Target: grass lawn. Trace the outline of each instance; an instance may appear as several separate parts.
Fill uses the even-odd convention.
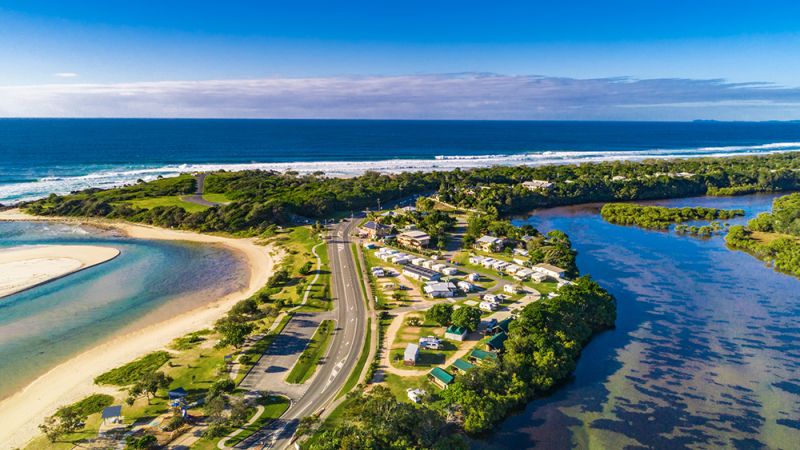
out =
[[[97,437],[99,431],[99,427],[101,423],[100,413],[89,415],[83,429],[75,433],[66,435],[60,438],[58,442],[51,443],[43,434],[38,436],[29,442],[23,449],[27,450],[69,450],[80,446],[79,442],[83,440]]]
[[[263,414],[252,424],[243,428],[245,430],[227,441],[226,445],[230,447],[235,445],[247,438],[263,427],[269,422],[278,418],[289,408],[289,400],[281,396],[269,396],[259,403],[265,407]]]
[[[458,348],[455,343],[443,339],[445,328],[440,326],[436,323],[425,321],[423,312],[418,314],[410,314],[406,316],[406,322],[403,323],[395,336],[390,336],[389,339],[393,339],[390,349],[389,361],[395,367],[404,369],[425,371],[439,365],[444,364],[447,359],[456,352]],[[403,362],[403,353],[408,343],[418,343],[420,337],[435,336],[441,339],[441,345],[439,350],[420,349],[416,366],[406,366]],[[420,327],[412,327],[407,324],[408,318],[415,315],[424,321]]]
[[[388,374],[387,372],[384,383],[392,392],[399,401],[410,402],[407,395],[407,389],[412,388],[420,388],[431,394],[437,394],[440,389],[427,380],[427,373],[416,377],[403,377],[393,374]]]
[[[217,203],[228,203],[232,200],[228,198],[226,194],[214,193],[205,193],[201,196],[207,201]]]
[[[311,227],[305,226],[298,226],[283,231],[273,238],[272,242],[284,248],[286,252],[286,256],[282,265],[289,271],[290,279],[278,292],[270,296],[274,300],[282,299],[287,306],[300,305],[307,285],[313,279],[316,268],[316,259],[313,255],[312,248],[322,242],[317,234],[312,232]],[[321,274],[316,283],[312,286],[306,309],[315,310],[329,310],[333,307],[330,298],[330,270],[328,266],[328,261],[326,245],[322,244],[316,250],[322,262]],[[299,273],[304,266],[310,266],[311,270],[305,275]],[[326,285],[328,293],[325,298]]]
[[[169,207],[174,206],[180,207],[191,213],[203,211],[209,208],[206,206],[184,201],[178,196],[164,196],[160,197],[145,198],[126,201],[130,204],[135,207],[147,209],[151,209],[156,207],[163,206]]]
[[[302,384],[310,378],[315,371],[320,359],[324,356],[334,329],[334,325],[332,320],[324,320],[312,337],[305,349],[285,380],[289,383]]]

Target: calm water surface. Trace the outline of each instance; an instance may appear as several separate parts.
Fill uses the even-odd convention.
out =
[[[247,278],[243,263],[237,256],[222,248],[191,243],[136,240],[71,225],[39,223],[0,223],[0,250],[18,245],[65,244],[104,245],[118,248],[122,253],[116,259],[21,293],[0,299],[0,400],[59,363],[114,335],[130,331],[200,306],[245,286]]]
[[[533,402],[522,412],[508,419],[488,440],[474,444],[477,449],[526,448],[800,448],[800,280],[775,272],[747,254],[726,249],[721,236],[706,240],[603,223],[596,207],[573,207],[542,211],[515,223],[530,223],[543,230],[558,229],[568,232],[579,253],[578,262],[581,272],[590,274],[618,298],[617,328],[596,337],[583,352],[573,379],[549,398]],[[725,199],[703,198],[652,202],[669,206],[711,206],[744,208],[748,218],[768,209],[774,196],[751,196]]]

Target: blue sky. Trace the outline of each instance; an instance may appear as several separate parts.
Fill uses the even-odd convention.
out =
[[[797,90],[800,86],[800,2],[670,1],[542,2],[429,1],[269,2],[140,1],[134,2],[93,1],[45,2],[14,0],[0,2],[0,90],[0,115],[52,116],[353,117],[531,119],[543,118],[681,120],[712,118],[729,120],[800,119]],[[288,84],[296,102],[280,96]],[[525,99],[508,97],[516,90],[527,93]],[[326,98],[325,103],[313,102],[314,96]],[[503,79],[503,90],[492,85]],[[365,93],[359,83],[373,87]]]

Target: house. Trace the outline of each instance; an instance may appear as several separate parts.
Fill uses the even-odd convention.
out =
[[[491,318],[491,319],[485,322],[486,323],[482,322],[480,326],[483,335],[489,335],[493,334],[492,331],[494,329],[498,322],[496,318]]]
[[[396,238],[397,242],[405,246],[418,248],[422,248],[427,247],[430,241],[430,236],[426,233],[421,231],[414,230],[410,231],[406,231],[402,233],[398,234]]]
[[[432,269],[432,266],[437,263],[431,260],[426,260],[420,265],[428,269]]]
[[[520,270],[515,273],[514,278],[520,281],[524,281],[531,277],[531,276],[534,272],[533,270],[525,268],[525,269]]]
[[[471,256],[469,259],[469,263],[474,265],[478,265],[481,264],[484,259],[484,257],[480,256]]]
[[[445,339],[453,340],[458,341],[462,341],[466,338],[467,334],[467,329],[462,327],[458,327],[451,324],[446,330],[444,335]]]
[[[462,290],[464,292],[470,292],[474,289],[474,285],[466,281],[458,281],[457,284],[458,289]]]
[[[439,388],[444,389],[454,381],[454,376],[442,369],[438,367],[436,367],[429,372],[428,376],[432,383],[438,386]]]
[[[482,262],[479,264],[485,268],[489,268],[498,260],[496,260],[492,258],[484,258]]]
[[[504,291],[505,292],[513,295],[518,293],[520,289],[516,286],[511,284],[506,284],[503,289]]]
[[[537,272],[532,272],[530,275],[531,280],[535,282],[542,282],[547,280],[548,276],[543,273]]]
[[[542,190],[549,190],[553,188],[553,183],[545,180],[533,180],[527,181],[522,183],[522,186],[529,190],[533,191]]]
[[[372,271],[373,276],[380,277],[386,276],[385,275],[385,271],[383,268],[379,267],[374,267],[373,266]]]
[[[477,363],[483,363],[489,361],[496,361],[498,358],[496,353],[494,353],[478,349],[473,349],[468,358],[470,362]]]
[[[422,265],[426,260],[426,258],[419,257],[411,260],[411,263],[418,266],[422,266]]]
[[[368,221],[362,225],[359,230],[360,234],[368,237],[371,239],[380,239],[390,234],[391,230],[391,227],[372,221]]]
[[[101,417],[103,423],[122,423],[121,405],[114,405],[106,407],[102,410]]]
[[[483,300],[489,302],[497,303],[498,301],[498,299],[496,295],[492,294],[486,294],[483,296]]]
[[[510,317],[499,322],[495,322],[491,327],[487,326],[488,333],[493,335],[501,333],[508,333],[509,329],[509,325],[513,319]]]
[[[412,264],[404,265],[402,274],[413,279],[425,281],[436,281],[440,279],[441,275],[437,272],[430,269],[418,266]]]
[[[516,255],[525,257],[529,256],[529,254],[528,250],[520,248],[514,248],[513,250],[513,254]]]
[[[502,352],[504,349],[504,343],[507,339],[508,335],[504,332],[499,332],[501,333],[496,334],[490,339],[486,342],[487,350],[494,352]]]
[[[442,268],[443,269],[447,267],[445,264],[440,263],[436,263],[431,266],[431,269],[436,271],[438,272],[442,272]]]
[[[418,388],[414,389],[415,388],[408,388],[407,391],[407,395],[410,401],[414,403],[420,403],[422,399],[426,394],[426,391],[423,390]]]
[[[468,280],[472,282],[477,282],[481,280],[481,275],[476,273],[472,273],[467,276]]]
[[[450,367],[450,370],[459,374],[466,374],[467,371],[475,367],[474,365],[463,359],[457,358]]]
[[[513,258],[512,261],[516,264],[520,265],[521,266],[525,266],[527,262],[525,259],[521,258]]]
[[[419,346],[423,348],[434,350],[438,350],[440,348],[441,342],[439,339],[434,336],[429,336],[427,337],[421,337],[419,341]]]
[[[493,236],[485,235],[475,241],[475,247],[480,249],[486,252],[495,252],[500,250],[504,247],[505,240]]]
[[[533,271],[541,273],[552,278],[558,279],[563,277],[565,273],[565,270],[556,266],[544,263],[540,263],[533,266]]]
[[[436,298],[444,298],[453,297],[456,289],[454,283],[446,282],[432,282],[425,285],[423,289],[424,292],[431,297]]]
[[[457,275],[458,271],[456,268],[450,267],[444,267],[439,271],[443,274],[448,276],[452,276]]]
[[[498,303],[492,302],[483,301],[479,303],[479,307],[482,311],[491,312],[495,311],[498,307]]]
[[[501,271],[505,269],[505,268],[510,265],[509,263],[501,260],[500,260],[493,262],[492,267],[496,270]]]
[[[417,360],[419,355],[419,347],[417,344],[409,343],[405,349],[403,361],[404,361],[404,365],[408,365],[412,366],[416,365]]]
[[[515,264],[510,264],[503,269],[506,274],[513,275],[518,271],[523,269],[524,268]]]

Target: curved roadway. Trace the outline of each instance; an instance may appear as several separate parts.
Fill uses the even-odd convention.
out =
[[[333,292],[335,296],[335,311],[336,329],[325,357],[303,394],[292,402],[290,407],[283,416],[241,443],[236,448],[249,448],[262,449],[266,448],[283,449],[291,445],[293,435],[300,419],[320,412],[329,406],[355,367],[366,336],[367,311],[353,255],[351,250],[349,237],[358,222],[352,219],[341,222],[334,227],[328,242],[329,263],[332,273]]]

